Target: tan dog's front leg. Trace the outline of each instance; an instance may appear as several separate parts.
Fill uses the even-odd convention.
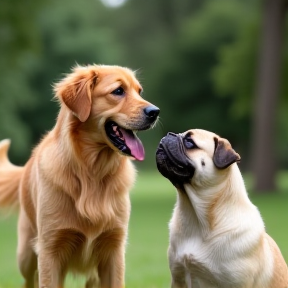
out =
[[[106,257],[100,262],[98,271],[100,280],[100,287],[103,288],[123,288],[124,286],[125,263],[124,250],[120,248],[111,252],[111,250],[107,258]]]
[[[181,264],[171,263],[170,261],[170,269],[172,278],[171,287],[172,288],[188,288],[187,285],[186,280],[185,269]]]
[[[173,275],[172,278],[171,288],[188,288],[184,280],[183,282],[183,279],[181,279],[173,278]]]

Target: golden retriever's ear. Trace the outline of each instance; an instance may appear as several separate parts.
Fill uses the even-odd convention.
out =
[[[213,157],[213,161],[216,167],[220,169],[224,169],[236,162],[239,162],[241,159],[240,155],[233,150],[235,149],[232,149],[231,145],[228,141],[228,140],[221,138],[217,139],[219,138],[214,137],[215,147],[215,149]]]
[[[65,104],[81,122],[85,122],[88,118],[90,114],[92,101],[91,96],[92,91],[96,83],[97,75],[95,71],[88,68],[77,67],[74,71],[61,81],[55,85],[54,89],[56,93],[56,96],[62,100]]]

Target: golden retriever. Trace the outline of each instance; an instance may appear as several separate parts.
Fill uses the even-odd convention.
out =
[[[54,87],[55,95],[60,104],[60,110],[55,126],[42,140],[34,150],[30,159],[24,167],[17,167],[10,163],[7,157],[9,141],[3,140],[0,144],[0,206],[7,206],[20,203],[20,212],[18,226],[18,246],[17,253],[19,268],[25,280],[25,288],[33,288],[35,271],[38,270],[38,284],[40,288],[62,288],[67,271],[83,273],[87,278],[86,287],[117,288],[124,287],[125,247],[130,210],[129,192],[135,180],[135,168],[130,159],[144,160],[144,147],[135,132],[148,129],[156,123],[160,109],[141,98],[142,88],[131,69],[117,66],[91,65],[86,67],[78,66]]]
[[[288,288],[288,273],[287,266],[277,245],[269,235],[265,232],[264,223],[257,208],[249,200],[241,174],[236,162],[240,161],[240,156],[233,149],[227,140],[205,130],[193,129],[180,134],[169,133],[161,140],[156,155],[157,167],[164,177],[168,178],[178,190],[176,204],[170,224],[169,264],[172,277],[172,288],[217,288]]]

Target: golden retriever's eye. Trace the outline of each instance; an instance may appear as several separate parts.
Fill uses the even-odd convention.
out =
[[[184,146],[188,149],[193,149],[198,148],[194,141],[193,141],[191,137],[187,137],[187,135],[183,140],[183,142]]]
[[[125,94],[125,90],[121,87],[119,87],[113,91],[112,92],[111,94],[119,96],[124,96]]]

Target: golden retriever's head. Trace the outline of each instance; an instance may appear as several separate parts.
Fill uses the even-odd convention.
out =
[[[134,72],[127,68],[116,66],[95,65],[85,66],[77,66],[71,74],[55,85],[55,91],[56,95],[62,104],[69,109],[71,116],[90,133],[92,139],[100,143],[109,145],[113,149],[122,153],[133,157],[138,160],[144,160],[144,149],[142,144],[135,132],[148,129],[154,125],[158,117],[160,111],[157,107],[146,101],[140,96],[143,89],[135,76]]]
[[[180,134],[168,133],[161,141],[158,147],[156,155],[156,160],[158,169],[163,176],[167,178],[177,187],[183,187],[183,184],[188,183],[199,186],[208,188],[210,186],[216,185],[221,179],[220,174],[225,176],[222,172],[228,168],[233,163],[240,161],[240,156],[232,148],[228,140],[224,139],[213,133],[208,131],[197,129],[193,129]]]

